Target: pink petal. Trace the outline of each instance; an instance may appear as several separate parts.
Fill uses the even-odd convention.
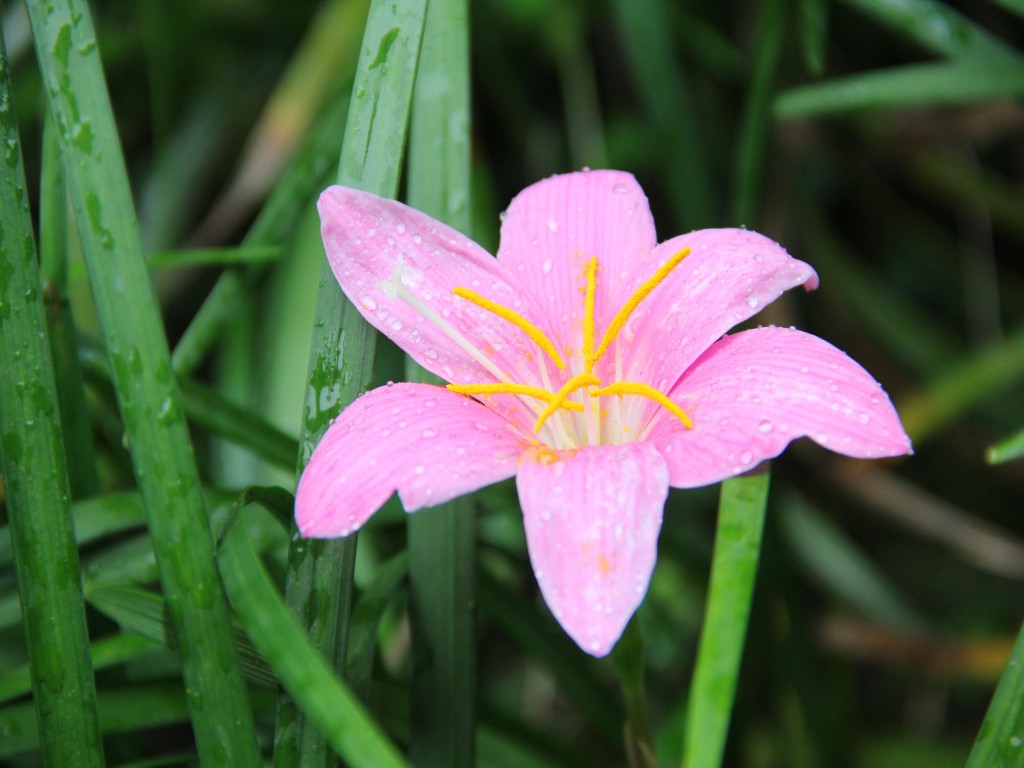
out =
[[[789,256],[782,247],[762,235],[741,229],[709,229],[696,231],[661,243],[652,255],[653,264],[660,265],[685,248],[691,249],[689,255],[640,305],[626,328],[623,355],[627,379],[643,381],[665,393],[693,361],[730,328],[754,315],[789,289],[804,283],[809,289],[817,286],[817,276],[810,266]]]
[[[300,480],[296,497],[296,519],[302,536],[323,538],[345,536],[357,529],[397,490],[405,510],[410,512],[448,500],[512,476],[527,442],[510,423],[474,400],[431,385],[407,383],[377,388],[356,399],[332,424],[317,447]]]
[[[833,451],[857,458],[877,458],[911,453],[911,444],[886,393],[864,369],[845,354],[817,336],[786,328],[758,328],[726,337],[712,346],[683,376],[669,396],[691,416],[695,428],[687,430],[678,419],[662,412],[648,434],[668,463],[672,487],[691,487],[709,484],[750,469],[763,460],[779,455],[789,442],[805,435]]]
[[[369,323],[388,336],[424,368],[454,383],[482,383],[496,380],[488,368],[411,305],[396,295],[396,289],[408,293],[464,336],[485,359],[517,381],[524,381],[523,367],[533,375],[537,348],[521,330],[499,317],[453,294],[454,287],[467,288],[528,317],[536,314],[515,277],[508,274],[485,250],[463,235],[424,214],[394,201],[349,188],[334,186],[325,191],[318,202],[327,257],[344,292]]]
[[[544,448],[528,450],[520,460],[517,481],[530,557],[541,592],[557,621],[582,649],[596,657],[609,653],[646,593],[656,558],[656,546],[669,482],[665,463],[652,444],[634,443],[555,452]]]
[[[503,220],[498,261],[529,287],[546,321],[541,325],[561,352],[568,347],[579,353],[582,334],[587,263],[593,256],[598,258],[600,267],[595,298],[595,319],[599,335],[626,297],[620,297],[616,286],[624,274],[629,275],[649,262],[648,254],[656,243],[654,224],[645,195],[631,174],[615,171],[586,171],[551,177],[526,188],[512,201]]]

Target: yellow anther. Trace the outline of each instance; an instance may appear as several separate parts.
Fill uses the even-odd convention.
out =
[[[647,280],[639,287],[614,316],[610,324],[593,355],[593,362],[599,360],[608,349],[634,310],[675,268],[690,252],[690,248],[684,248],[665,263]]]
[[[658,390],[648,385],[637,382],[618,382],[590,392],[590,397],[597,397],[617,395],[637,395],[645,397],[657,403],[674,415],[689,429],[693,427],[693,423],[689,416],[674,402]]]
[[[595,362],[594,349],[594,315],[596,288],[596,275],[599,261],[594,257],[588,262],[586,274],[587,282],[585,296],[585,311],[583,335],[583,353],[586,373],[591,373]]]
[[[565,364],[554,346],[544,333],[522,316],[510,309],[487,299],[480,295],[468,289],[460,287],[454,287],[452,293],[496,315],[518,327],[532,339],[549,357],[559,369],[565,369]]]
[[[562,407],[568,397],[577,390],[589,386],[598,386],[602,382],[595,376],[586,373],[571,377],[558,391],[540,414],[534,427],[534,432],[538,433],[545,422],[558,408]]]
[[[527,385],[508,383],[490,383],[486,384],[447,385],[447,389],[457,394],[470,395],[507,394],[527,396],[539,399],[549,403],[556,398],[555,394],[540,388]],[[583,404],[567,401],[560,406],[571,411],[583,411]]]

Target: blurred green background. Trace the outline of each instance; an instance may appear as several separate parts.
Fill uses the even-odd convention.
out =
[[[860,361],[890,392],[916,447],[913,457],[884,463],[855,462],[800,443],[775,462],[763,556],[725,765],[757,768],[816,766],[930,768],[964,765],[1024,616],[1024,259],[1024,5],[1018,0],[920,0],[610,1],[477,0],[471,3],[473,238],[494,251],[500,212],[518,190],[542,177],[587,166],[631,170],[648,193],[661,239],[698,227],[745,226],[771,236],[820,272],[819,291],[783,297],[755,319],[816,332]],[[247,299],[183,388],[204,483],[220,489],[277,484],[291,490],[322,255],[313,200],[334,177],[368,1],[103,1],[91,6],[146,247],[172,350],[224,269],[244,269]],[[530,571],[512,483],[478,493],[478,764],[490,766],[622,766],[619,692],[609,666],[581,655],[547,614]],[[702,613],[715,521],[715,488],[671,494],[654,579],[640,615],[647,642],[649,702],[661,760],[677,763],[685,703]],[[81,548],[92,638],[113,637],[120,625],[160,642],[161,617],[132,586],[152,587],[157,573],[137,513],[128,510]],[[152,694],[151,721],[111,730],[105,743],[110,764],[176,764],[191,759],[185,712],[166,683],[179,673],[172,652],[148,649],[144,661],[125,657],[98,673],[99,690],[129,685]],[[99,491],[131,490],[133,478],[78,246],[71,237],[68,291],[84,367]],[[378,637],[369,704],[398,739],[407,731],[409,648],[406,592],[395,585],[374,603],[369,626]],[[39,192],[44,96],[21,3],[3,3],[3,20],[31,197]],[[361,536],[355,583],[362,590],[380,584],[380,566],[405,548],[405,523],[394,501]],[[26,663],[9,549],[0,549],[0,672]],[[8,694],[0,708],[0,755],[12,765],[36,765],[39,758],[15,727],[26,719],[24,700]],[[283,580],[287,536],[270,522],[254,529],[271,571]],[[285,202],[258,246],[244,239],[256,216],[275,192]],[[381,340],[375,380],[404,379],[402,357]],[[258,724],[273,722],[273,698],[254,696]],[[126,716],[142,699],[122,703]]]

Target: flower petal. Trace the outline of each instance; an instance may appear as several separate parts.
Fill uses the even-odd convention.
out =
[[[911,453],[911,444],[886,393],[862,367],[831,344],[811,334],[784,328],[759,328],[729,336],[714,344],[682,377],[670,395],[691,417],[695,426],[689,430],[669,414],[659,414],[648,435],[664,456],[669,468],[672,487],[691,487],[709,484],[747,470],[763,460],[779,455],[791,440],[807,435],[826,448],[856,458],[877,458]]]
[[[440,503],[512,476],[527,442],[509,422],[474,400],[431,385],[407,383],[379,387],[358,398],[335,420],[318,445],[299,482],[296,498],[296,517],[301,535],[311,537],[346,536],[358,528],[397,490],[406,512]]]
[[[587,262],[595,256],[601,268],[595,296],[595,318],[599,334],[622,304],[615,287],[622,274],[631,274],[645,260],[656,243],[654,224],[645,195],[633,176],[624,172],[594,170],[554,176],[528,187],[512,200],[503,219],[498,261],[518,277],[531,291],[545,318],[543,328],[549,332],[560,352],[569,347],[579,352],[584,311],[585,271]]]
[[[576,451],[552,451],[544,448],[528,450],[520,460],[517,481],[530,557],[541,592],[557,621],[581,648],[596,657],[609,653],[646,593],[656,558],[656,548],[668,486],[668,473],[664,461],[652,444],[633,443],[624,445],[587,447]]]
[[[422,213],[397,202],[349,188],[332,186],[321,195],[318,205],[322,222],[322,234],[328,258],[342,289],[368,322],[394,341],[423,367],[453,383],[495,382],[494,370],[511,374],[514,381],[524,381],[519,367],[526,366],[533,376],[537,348],[522,331],[507,321],[452,293],[455,287],[468,288],[524,315],[536,314],[515,277],[509,274],[489,254],[467,237]],[[418,303],[468,341],[472,349],[458,341],[409,302]]]
[[[754,315],[789,289],[802,284],[810,288],[817,287],[817,275],[810,266],[793,258],[777,243],[757,233],[739,229],[710,229],[695,231],[660,244],[651,256],[656,268],[686,247],[690,253],[640,305],[622,334],[628,342],[622,352],[627,379],[646,382],[665,394],[693,361],[732,327]]]

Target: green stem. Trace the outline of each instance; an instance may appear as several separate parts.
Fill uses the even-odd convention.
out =
[[[682,765],[686,768],[717,768],[721,765],[739,674],[758,566],[769,483],[769,470],[764,469],[725,481],[722,485],[719,514],[707,602],[687,714]]]
[[[0,29],[0,135],[7,159],[0,167],[0,359],[4,360],[0,384],[0,447],[4,487],[28,652],[38,730],[48,736],[40,743],[45,766],[103,766],[103,754],[76,549],[70,512],[70,489],[59,418],[54,374],[45,336],[46,326],[16,119],[12,105],[7,60]]]

